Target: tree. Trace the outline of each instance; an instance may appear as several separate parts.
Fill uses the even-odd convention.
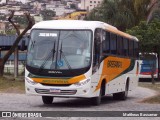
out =
[[[6,35],[15,35],[16,34],[16,30],[12,29],[7,29],[5,32]]]
[[[0,15],[0,20],[1,20],[5,21],[6,19],[6,15]]]
[[[156,46],[160,47],[160,43],[159,45],[160,41],[160,20],[155,19],[155,20],[150,23],[147,26],[146,21],[141,21],[139,25],[134,27],[131,29],[127,30],[128,33],[133,35],[136,36],[137,36],[137,37],[140,41],[140,51],[143,52],[154,52],[155,50],[155,46]],[[158,52],[160,52],[159,50]]]
[[[104,0],[100,6],[92,10],[88,15],[86,19],[89,20],[97,20],[109,23],[110,24],[117,27],[119,29],[123,31],[124,31],[127,29],[131,28],[140,23],[140,21],[145,20],[147,21],[147,23],[152,20],[155,16],[155,12],[157,17],[160,13],[160,0]]]
[[[52,20],[55,15],[56,15],[55,12],[56,11],[48,10],[43,10],[39,13],[42,15],[44,21],[45,20]]]
[[[160,48],[160,20],[158,19],[156,19],[147,24],[147,22],[145,21],[139,22],[141,23],[137,26],[136,26],[129,30],[127,30],[128,33],[132,35],[137,36],[137,37],[140,41],[140,46],[139,46],[141,54],[142,53],[150,53],[152,52],[157,53],[158,60],[160,60],[160,49],[157,48]],[[160,72],[160,71],[159,67],[160,65],[159,65],[158,64],[158,68],[159,70],[157,71],[159,72]],[[159,77],[159,73],[158,72],[158,75],[158,79]],[[159,64],[159,62],[157,63]]]
[[[28,25],[27,26],[23,31],[21,34],[20,31],[16,25],[12,20],[12,19],[14,15],[14,11],[11,11],[11,13],[8,19],[8,20],[14,27],[16,31],[17,35],[17,37],[15,41],[9,51],[5,54],[3,58],[0,58],[0,76],[3,76],[4,70],[4,66],[6,62],[10,56],[15,50],[15,49],[18,45],[18,44],[22,38],[29,29],[31,29],[32,25],[33,27],[34,22],[29,13],[25,13],[25,15],[28,21]]]
[[[136,11],[136,12],[140,17],[140,15],[146,19],[147,21],[147,23],[151,21],[152,20],[154,16],[153,16],[155,12],[158,12],[156,11],[160,10],[160,0],[134,0],[134,7]],[[159,13],[160,15],[160,12]]]
[[[100,6],[98,7],[97,7],[90,12],[86,19],[89,20],[97,20],[105,22],[117,27],[119,29],[123,31],[125,31],[126,28],[130,28],[134,26],[135,24],[136,19],[135,18],[133,13],[132,12],[133,6],[132,1],[124,0],[125,1],[121,0],[104,0]]]
[[[27,24],[27,18],[24,16],[15,16],[14,15],[13,20],[19,24],[23,25],[24,26],[28,25]]]
[[[160,21],[160,9],[158,10],[154,10],[156,11],[152,14],[152,18],[149,20],[151,21],[155,19],[159,19]]]

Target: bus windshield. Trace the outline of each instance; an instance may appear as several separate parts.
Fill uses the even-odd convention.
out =
[[[28,49],[27,65],[34,68],[38,68],[40,71],[43,70],[60,70],[77,69],[84,68],[89,66],[91,62],[91,44],[92,32],[89,30],[51,30],[33,29],[31,33],[31,38]]]

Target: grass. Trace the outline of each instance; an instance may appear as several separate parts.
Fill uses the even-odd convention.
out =
[[[14,78],[13,76],[6,76],[4,77],[0,77],[0,92],[9,93],[24,93],[25,88],[24,87],[24,81],[23,77],[19,77],[15,79]]]
[[[154,85],[150,82],[140,82],[139,85],[141,87],[143,87],[151,89],[157,91],[157,95],[154,96],[143,100],[142,102],[145,103],[158,104],[160,104],[160,82],[156,82]]]

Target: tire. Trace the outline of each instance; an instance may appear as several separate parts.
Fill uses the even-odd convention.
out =
[[[44,104],[52,104],[53,100],[53,97],[51,96],[42,96],[42,100]]]
[[[92,104],[97,106],[100,105],[102,96],[102,89],[101,87],[99,94],[99,96],[95,97],[94,97],[90,100],[93,100],[90,102],[94,103]]]
[[[118,100],[126,100],[128,95],[128,84],[126,84],[125,89],[125,91],[118,93],[114,93],[113,95],[113,99]]]

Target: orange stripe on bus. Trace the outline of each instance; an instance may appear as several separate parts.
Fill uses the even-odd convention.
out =
[[[67,79],[61,78],[31,78],[32,80],[38,83],[51,84],[73,84],[85,79],[86,79],[85,75],[79,75],[81,76],[77,76],[72,78]]]
[[[106,80],[106,83],[112,80],[118,76],[122,73],[128,68],[130,67],[131,61],[130,59],[121,58],[113,57],[107,57],[104,61],[102,73],[99,81],[97,86],[95,90],[96,92],[99,88],[100,89],[103,78],[104,79]],[[108,64],[109,61],[118,61],[122,63],[122,67],[121,65],[120,68],[114,67],[110,67]]]

